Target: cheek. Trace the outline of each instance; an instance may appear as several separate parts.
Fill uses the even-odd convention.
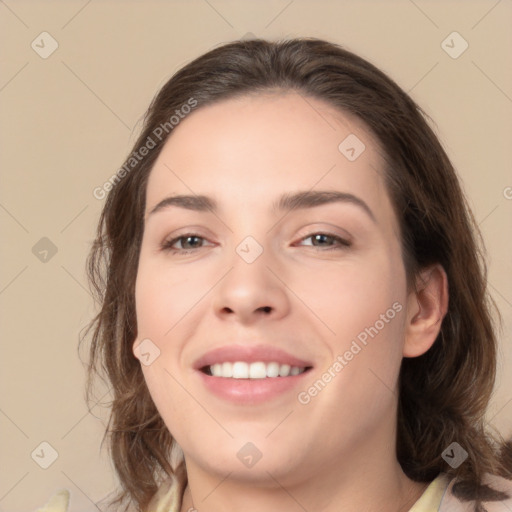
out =
[[[197,445],[197,436],[193,436],[191,444],[189,437],[191,432],[201,432],[201,427],[205,422],[204,412],[191,397],[182,383],[183,378],[170,363],[164,354],[150,366],[143,368],[144,378],[152,399],[160,415],[169,431],[182,448]],[[203,432],[197,435],[204,435]]]
[[[396,386],[401,361],[405,323],[405,310],[406,290],[405,273],[398,248],[390,247],[386,250],[375,251],[371,257],[358,259],[336,267],[326,266],[318,268],[313,279],[311,275],[302,276],[302,283],[296,289],[302,289],[310,307],[329,330],[322,339],[330,358],[323,363],[325,372],[331,372],[320,379],[329,382],[321,393],[322,397],[318,402],[338,403],[353,414],[371,417],[382,414],[394,399],[393,391]],[[316,386],[322,389],[323,381]]]
[[[142,259],[138,271],[135,292],[138,338],[148,337],[158,339],[163,343],[171,337],[175,328],[198,303],[205,292],[204,277],[195,272],[187,272],[187,270],[171,271],[167,265],[157,262],[145,263]]]
[[[404,309],[406,296],[405,273],[399,255],[391,248],[387,251],[375,251],[370,257],[349,259],[338,264],[331,262],[319,266],[312,271],[302,273],[297,271],[296,275],[289,277],[297,294],[332,334],[324,337],[333,348],[341,349],[360,333],[376,324],[380,338],[395,339],[401,331],[402,321],[397,319],[402,317],[396,309]]]
[[[190,336],[189,327],[186,314],[197,301],[199,292],[190,278],[185,279],[183,274],[172,273],[157,262],[147,263],[142,257],[137,276],[135,291],[137,326],[138,334],[136,343],[149,339],[155,345],[154,349],[158,355],[150,365],[141,365],[149,392],[168,429],[179,437],[183,435],[181,424],[176,418],[188,418],[197,415],[197,408],[182,386],[183,376],[179,363],[184,343]]]
[[[149,351],[157,355],[149,366],[142,364],[142,368],[147,385],[153,400],[165,419],[176,417],[174,412],[179,411],[180,415],[186,414],[193,405],[190,398],[180,385],[184,377],[181,356],[186,343],[194,334],[197,324],[193,319],[202,306],[201,299],[205,293],[205,274],[171,270],[165,262],[147,261],[142,254],[138,270],[135,291],[137,326],[137,336],[136,345],[148,339],[155,345],[147,344]]]
[[[371,428],[372,421],[392,411],[402,355],[403,340],[405,325],[405,306],[406,294],[405,273],[399,252],[392,247],[387,251],[376,252],[375,256],[335,271],[324,269],[317,272],[318,284],[303,283],[310,288],[310,296],[315,297],[318,314],[334,333],[324,338],[331,355],[325,366],[325,371],[316,387],[323,390],[318,394],[318,405],[323,404],[326,411],[333,402],[338,405],[338,412],[342,410],[363,428]],[[332,418],[326,418],[325,421],[336,421],[336,412]],[[330,381],[323,389],[324,381]]]

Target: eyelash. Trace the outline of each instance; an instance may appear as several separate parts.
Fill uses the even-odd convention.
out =
[[[187,254],[203,247],[198,247],[190,249],[174,249],[172,246],[177,242],[189,238],[197,238],[201,240],[205,240],[205,238],[195,233],[187,233],[174,238],[173,239],[164,241],[161,246],[161,250],[165,252],[170,252],[174,254],[179,253],[183,253]],[[304,237],[299,241],[303,241],[313,237],[322,235],[332,239],[339,244],[338,245],[322,248],[317,246],[309,245],[312,247],[316,247],[321,251],[340,250],[347,249],[353,244],[347,240],[328,232],[315,232]]]

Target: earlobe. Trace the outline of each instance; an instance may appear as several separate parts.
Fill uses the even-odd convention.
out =
[[[427,352],[434,343],[440,331],[443,320],[447,312],[449,296],[448,287],[448,279],[445,271],[440,263],[422,270],[416,279],[416,289],[411,292],[408,298],[407,310],[408,314],[406,322],[403,357],[417,357]]]

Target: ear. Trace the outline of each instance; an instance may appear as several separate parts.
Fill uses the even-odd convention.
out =
[[[403,352],[403,357],[417,357],[427,352],[434,343],[440,331],[443,319],[448,309],[448,279],[446,273],[440,264],[436,264],[421,271],[416,280],[416,289],[409,294],[407,301],[407,311]]]

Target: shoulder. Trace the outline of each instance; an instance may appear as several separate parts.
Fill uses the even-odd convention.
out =
[[[152,498],[147,508],[147,512],[180,512],[181,504],[185,483],[182,479],[176,478],[169,478],[161,484],[156,494]]]
[[[36,512],[67,512],[68,510],[69,501],[70,493],[68,489],[63,489],[54,494],[48,502],[43,507],[38,509]]]
[[[502,498],[496,501],[489,500],[484,497],[482,503],[486,512],[507,512],[512,509],[512,480],[495,475],[485,474],[482,480],[492,490],[497,491],[503,494]],[[463,501],[453,494],[453,487],[458,482],[457,478],[453,478],[449,483],[444,494],[439,511],[440,512],[475,512],[475,501]]]

